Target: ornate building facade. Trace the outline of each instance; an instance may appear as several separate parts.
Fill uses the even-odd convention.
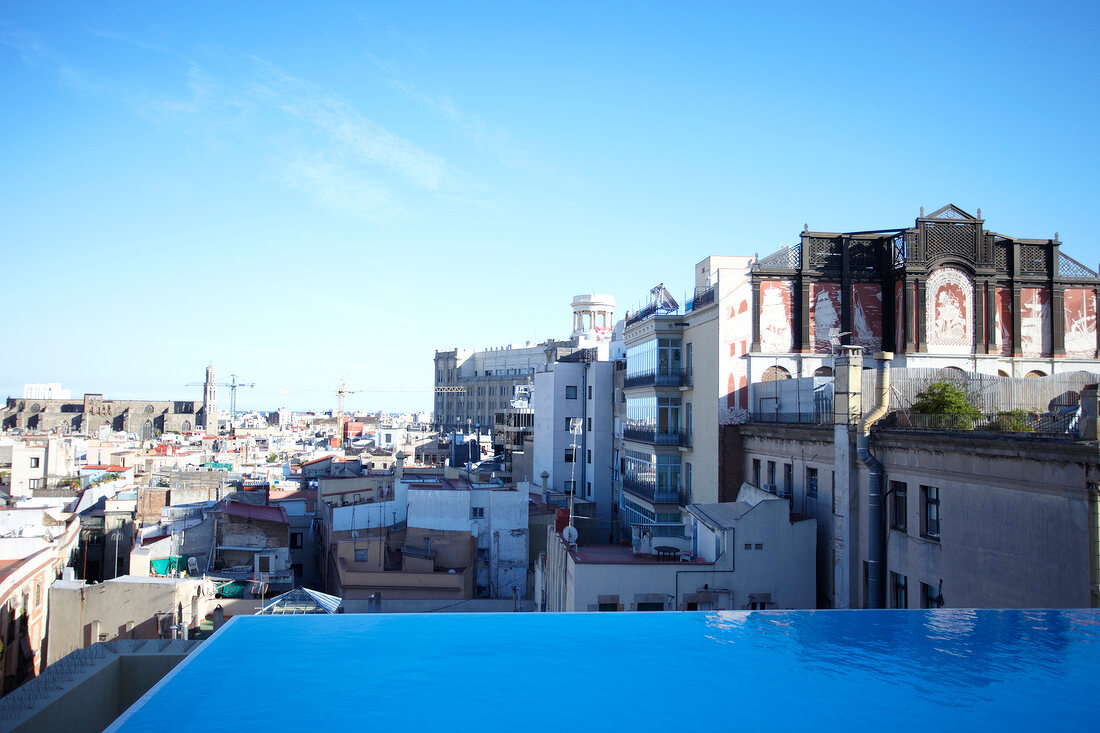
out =
[[[1060,239],[1029,239],[999,234],[986,228],[979,209],[976,217],[951,204],[926,216],[923,210],[911,228],[840,233],[803,230],[800,243],[758,260],[751,268],[751,306],[739,311],[735,303],[730,308],[730,319],[747,310],[753,315],[746,373],[731,376],[730,406],[748,407],[746,386],[755,382],[798,376],[831,375],[832,358],[840,345],[859,345],[869,352],[894,352],[893,366],[952,368],[1012,377],[1041,376],[1095,366],[1100,340],[1096,317],[1100,283],[1097,273],[1062,252]]]

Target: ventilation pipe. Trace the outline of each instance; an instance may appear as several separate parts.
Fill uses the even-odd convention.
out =
[[[858,422],[856,434],[857,457],[869,469],[867,516],[868,540],[867,607],[874,609],[883,608],[884,592],[884,564],[882,466],[871,454],[869,448],[869,427],[886,414],[889,407],[890,373],[889,364],[893,357],[892,352],[876,352],[873,357],[877,363],[878,374],[876,382],[878,387],[873,408]]]

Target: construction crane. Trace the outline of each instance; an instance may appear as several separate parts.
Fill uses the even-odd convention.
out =
[[[231,415],[236,416],[236,400],[238,388],[251,388],[255,387],[255,383],[245,383],[242,381],[238,381],[238,376],[231,373],[231,382],[215,382],[216,385],[230,388],[231,400]],[[185,386],[195,386],[206,387],[206,382],[200,382],[196,383],[189,383]]]
[[[361,388],[349,389],[346,384],[346,375],[341,375],[335,391],[337,396],[336,423],[336,432],[339,439],[343,442],[343,429],[345,402],[345,396],[349,394],[362,393],[420,393],[433,390],[415,389],[383,389]],[[329,390],[303,389],[292,389],[288,387],[280,387],[279,394],[287,394],[292,391],[299,392],[325,392]],[[466,387],[436,387],[433,392],[466,392]]]

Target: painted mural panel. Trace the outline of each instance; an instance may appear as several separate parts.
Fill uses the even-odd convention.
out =
[[[810,319],[809,323],[810,331],[810,342],[815,353],[828,354],[832,353],[832,343],[830,339],[837,336],[841,331],[841,304],[840,283],[812,283],[811,288]]]
[[[1021,351],[1024,356],[1051,356],[1051,313],[1049,292],[1043,288],[1022,288],[1021,293]]]
[[[1080,358],[1096,358],[1096,327],[1096,300],[1094,290],[1076,289],[1066,289],[1064,296],[1065,322],[1065,339],[1064,348],[1068,356]]]
[[[904,351],[904,286],[903,282],[899,281],[895,283],[895,291],[894,295],[895,301],[895,341],[894,348],[895,352],[899,353]]]
[[[960,269],[945,266],[933,272],[928,278],[926,285],[926,330],[928,338],[928,349],[930,353],[968,354],[973,352],[973,306],[974,288],[970,277]]]
[[[866,283],[860,283],[853,286],[852,311],[852,343],[862,347],[869,352],[882,351],[882,288],[880,284]]]
[[[793,348],[792,336],[793,288],[792,283],[781,281],[762,281],[760,289],[761,296],[760,313],[760,343],[762,353],[790,353]]]
[[[1012,289],[1004,287],[996,287],[996,305],[994,315],[994,328],[993,339],[995,352],[1005,356],[1012,356],[1012,330],[1013,326],[1012,303]]]

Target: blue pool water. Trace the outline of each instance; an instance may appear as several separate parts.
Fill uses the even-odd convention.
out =
[[[888,731],[1023,730],[1089,730],[1100,724],[1100,613],[1085,611],[814,611],[784,612],[272,616],[234,618],[115,724],[124,733],[173,730],[234,731],[375,730],[580,731],[861,729],[874,725]]]

